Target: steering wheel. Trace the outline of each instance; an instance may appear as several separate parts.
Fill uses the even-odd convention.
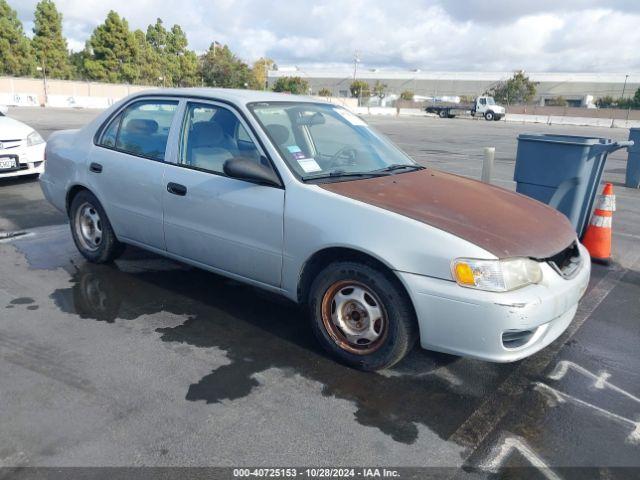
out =
[[[349,146],[345,146],[340,149],[333,155],[329,161],[329,168],[348,166],[354,166],[358,153],[356,149]]]

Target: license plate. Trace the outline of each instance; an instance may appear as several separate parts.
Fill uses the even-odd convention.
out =
[[[17,166],[17,162],[15,158],[7,157],[3,158],[0,158],[0,170],[4,170],[15,169]]]

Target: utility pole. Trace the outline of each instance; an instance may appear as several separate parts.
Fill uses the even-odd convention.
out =
[[[354,54],[354,71],[353,78],[355,82],[357,75],[357,68],[358,64],[360,61],[359,52],[356,50]]]
[[[622,94],[621,98],[624,99],[625,92],[626,88],[627,81],[629,76],[629,74],[626,74],[625,77],[624,83],[623,85]]]
[[[42,71],[43,77],[44,101],[45,106],[47,103],[47,99],[48,95],[47,86],[46,69],[44,60],[44,56],[41,61],[42,65],[40,68],[40,66],[36,68],[38,71]]]
[[[629,78],[629,74],[626,74],[625,77],[625,81],[623,86],[623,90],[622,97],[624,100],[624,95],[626,87],[628,76]],[[631,102],[629,102],[626,118],[627,123],[628,122],[631,108]]]

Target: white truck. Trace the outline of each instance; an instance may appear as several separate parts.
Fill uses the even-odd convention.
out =
[[[487,121],[498,120],[504,117],[506,111],[504,107],[497,104],[492,96],[479,96],[474,99],[473,103],[457,103],[435,102],[426,105],[425,110],[429,113],[437,114],[441,118],[453,118],[457,115],[461,115],[470,114],[471,116],[482,115]]]

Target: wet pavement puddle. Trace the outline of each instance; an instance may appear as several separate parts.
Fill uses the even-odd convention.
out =
[[[181,326],[156,329],[161,341],[182,344],[196,348],[217,347],[225,351],[231,363],[220,367],[187,388],[186,400],[213,403],[245,397],[260,385],[254,375],[275,367],[320,382],[323,386],[323,395],[352,401],[358,408],[354,419],[362,425],[375,427],[399,442],[410,444],[418,439],[418,423],[424,424],[444,439],[451,435],[482,398],[481,393],[464,386],[465,381],[447,379],[446,375],[428,375],[455,363],[468,362],[457,357],[424,352],[417,350],[395,370],[384,374],[363,373],[338,364],[324,354],[316,343],[302,311],[295,305],[283,299],[200,270],[183,268],[129,272],[121,270],[117,265],[96,265],[80,262],[71,277],[71,286],[55,290],[51,297],[60,310],[77,315],[81,318],[114,323],[164,311],[189,317]],[[495,383],[508,373],[509,366],[491,366]],[[487,364],[478,363],[478,369],[487,370]]]
[[[42,255],[32,237],[15,245],[25,255],[31,269],[64,269],[69,275],[69,284],[56,286],[50,296],[58,309],[81,319],[104,322],[116,328],[126,322],[139,320],[143,316],[166,312],[187,318],[179,325],[151,330],[162,342],[182,346],[186,355],[193,349],[215,348],[224,351],[229,363],[213,369],[197,381],[185,386],[185,401],[221,405],[249,396],[262,386],[265,376],[259,374],[275,367],[286,375],[298,375],[321,384],[323,397],[347,400],[355,406],[354,421],[363,426],[373,427],[401,444],[413,444],[419,439],[419,425],[423,426],[447,441],[512,373],[519,364],[493,364],[415,349],[408,358],[393,369],[375,374],[361,372],[342,366],[325,355],[315,340],[302,311],[288,300],[198,269],[192,268],[130,247],[122,258],[112,265],[87,264],[77,253],[70,254],[69,239],[56,234],[52,240],[62,254]],[[559,411],[534,387],[543,376],[519,379],[527,387],[520,405],[514,404],[502,425],[489,436],[481,449],[469,458],[469,465],[485,465],[482,471],[491,471],[489,450],[526,452],[531,443],[536,446],[545,442],[546,421]],[[34,304],[27,298],[16,298],[8,305],[23,308]],[[593,277],[597,282],[606,272],[596,270]],[[527,411],[516,408],[524,404]]]
[[[215,369],[188,388],[185,394],[186,401],[203,401],[209,404],[230,401],[250,395],[260,384],[255,375],[274,367],[319,382],[324,396],[348,400],[356,406],[355,421],[364,426],[375,427],[398,442],[412,444],[418,439],[420,423],[446,440],[512,369],[514,365],[496,365],[415,349],[410,356],[393,369],[377,374],[365,373],[345,367],[328,358],[316,342],[303,312],[288,300],[198,269],[192,268],[134,248],[129,248],[123,257],[112,265],[95,265],[86,262],[75,252],[66,226],[47,229],[42,235],[17,241],[14,245],[26,258],[32,270],[64,268],[70,275],[70,284],[54,290],[50,295],[59,310],[79,317],[117,325],[122,321],[133,321],[142,316],[165,312],[188,317],[180,326],[155,329],[161,341],[196,348],[216,347],[225,351],[230,363]]]

